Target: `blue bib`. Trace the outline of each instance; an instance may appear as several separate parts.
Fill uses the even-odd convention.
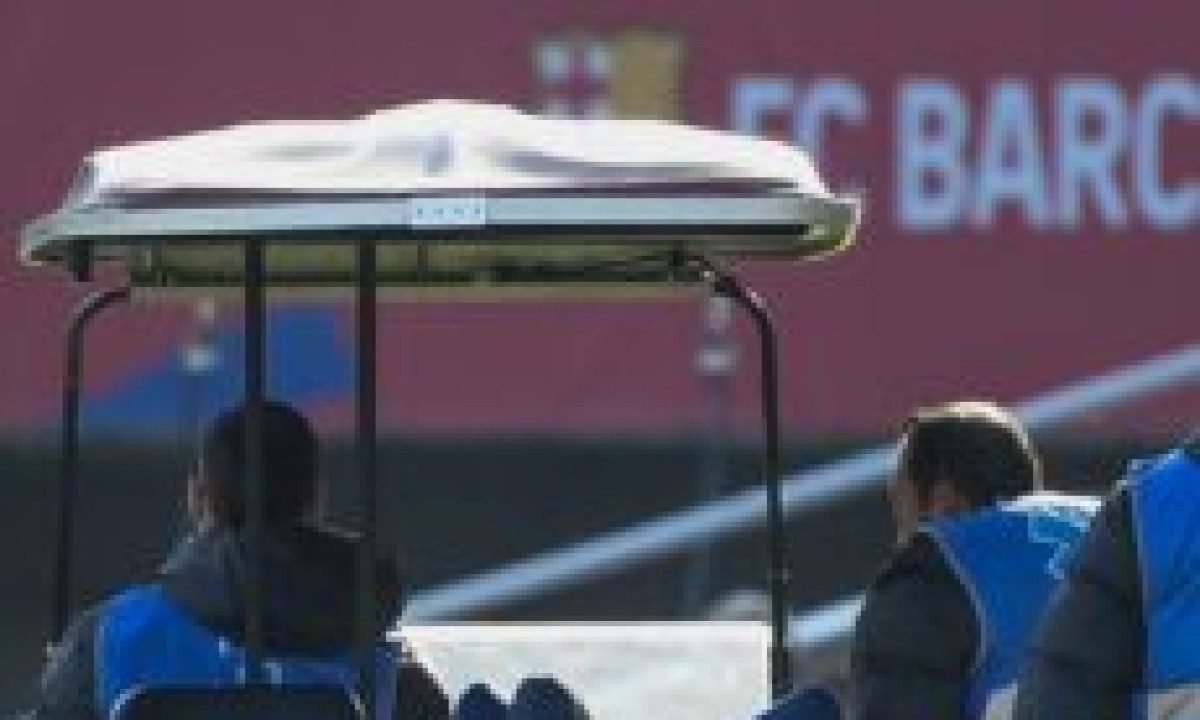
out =
[[[1019,670],[1032,634],[1057,582],[1061,579],[1075,549],[1099,503],[1093,498],[1038,493],[976,512],[937,519],[923,527],[922,532],[934,540],[970,597],[980,634],[965,710],[968,718],[992,720],[1011,717]]]
[[[1128,479],[1140,569],[1146,636],[1145,692],[1142,709],[1148,718],[1186,718],[1194,720],[1200,716],[1200,463],[1182,451],[1178,450],[1160,457],[1134,464]]]
[[[104,606],[98,625],[95,663],[97,711],[110,718],[122,701],[139,689],[158,687],[224,687],[244,684],[247,680],[248,658],[245,650],[197,623],[173,602],[159,585],[147,585],[133,588],[113,598]],[[357,701],[359,682],[358,664],[352,652],[341,656],[315,658],[295,656],[267,657],[262,664],[265,682],[278,685],[341,687]],[[380,720],[391,720],[395,705],[397,657],[392,649],[381,643],[377,650],[376,717]]]

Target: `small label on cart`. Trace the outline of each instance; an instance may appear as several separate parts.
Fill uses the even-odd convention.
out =
[[[410,223],[412,227],[430,228],[477,227],[486,224],[485,199],[481,197],[432,197],[430,198],[415,198],[411,200],[412,213]]]

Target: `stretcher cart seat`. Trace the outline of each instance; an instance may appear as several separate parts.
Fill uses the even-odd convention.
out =
[[[749,720],[770,706],[767,652],[771,632],[766,625],[755,622],[658,622],[650,623],[570,623],[405,625],[397,632],[454,699],[479,682],[487,685],[506,703],[511,703],[521,683],[536,677],[553,678],[582,704],[592,720],[630,720],[637,717],[658,720]]]

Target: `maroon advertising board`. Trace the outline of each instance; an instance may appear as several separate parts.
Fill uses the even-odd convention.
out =
[[[834,3],[611,0],[589,3],[523,3],[272,0],[207,2],[11,0],[0,7],[0,226],[11,250],[0,255],[0,428],[19,430],[53,424],[58,402],[60,336],[70,304],[85,290],[47,272],[19,267],[14,253],[20,225],[58,203],[85,153],[95,147],[259,119],[348,117],[386,106],[443,96],[492,100],[546,112],[660,117],[794,140],[811,148],[833,190],[862,194],[866,218],[856,249],[827,263],[739,269],[774,306],[782,335],[783,407],[788,433],[879,433],[914,405],[963,395],[1018,400],[1187,345],[1199,334],[1190,314],[1200,256],[1200,60],[1195,41],[1200,5],[1125,1],[964,3],[945,0]],[[613,302],[443,303],[392,307],[382,324],[381,418],[388,429],[421,432],[679,433],[704,423],[707,390],[695,367],[704,308],[693,300]],[[190,307],[137,309],[99,321],[88,366],[89,397],[103,399],[174,359],[195,325]],[[1106,431],[1183,431],[1193,418],[1179,393],[1095,422]],[[741,325],[733,413],[749,430],[757,413],[753,340]],[[321,415],[344,421],[347,398],[335,394],[308,404]],[[339,337],[349,349],[353,324],[342,306]]]

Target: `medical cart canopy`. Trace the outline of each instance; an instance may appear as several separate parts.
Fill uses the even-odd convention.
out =
[[[241,285],[245,242],[265,243],[267,279],[271,284],[306,287],[350,285],[355,281],[355,247],[366,238],[377,246],[379,283],[390,287],[482,289],[673,283],[699,280],[698,265],[745,258],[806,259],[842,250],[852,242],[859,216],[856,200],[832,196],[803,151],[783,143],[651,120],[545,118],[497,105],[436,100],[389,109],[351,120],[262,122],[99,150],[88,157],[61,208],[30,223],[24,230],[20,255],[28,263],[61,265],[85,277],[94,263],[120,263],[135,284],[153,288]]]

